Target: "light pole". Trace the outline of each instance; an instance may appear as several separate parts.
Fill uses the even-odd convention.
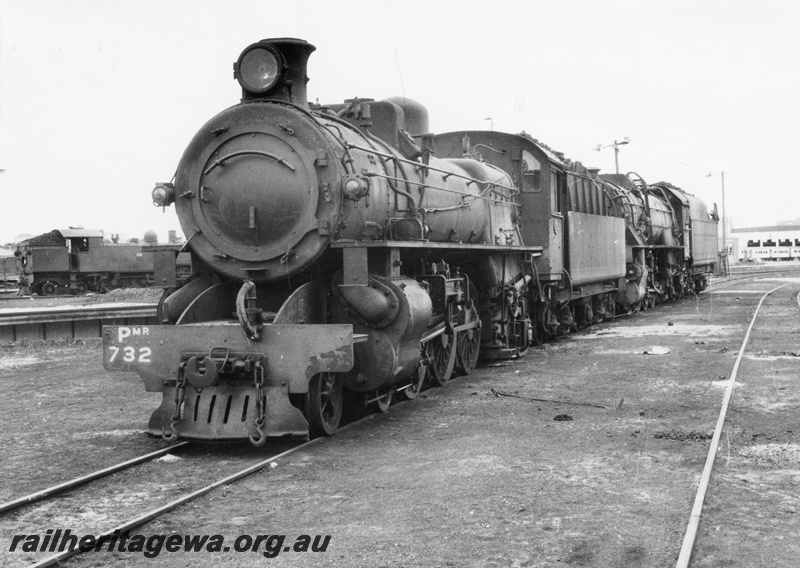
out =
[[[599,144],[596,146],[595,151],[600,151],[604,148],[613,147],[615,152],[615,165],[617,175],[619,172],[618,156],[619,152],[619,146],[625,145],[630,143],[629,137],[626,137],[621,141],[614,140],[612,144],[603,145]]]
[[[726,224],[725,201],[725,172],[723,171],[719,174],[721,177],[722,203],[722,238],[723,248],[727,257],[728,253],[727,240],[727,228]],[[709,172],[705,177],[711,177],[718,174]]]
[[[494,127],[493,118],[490,116],[483,119],[490,122],[490,130],[493,131],[493,125]]]

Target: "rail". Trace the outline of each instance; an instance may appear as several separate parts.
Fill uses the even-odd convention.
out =
[[[132,459],[79,477],[13,500],[0,505],[0,516],[4,515],[21,507],[33,504],[52,496],[95,480],[154,459],[187,446],[189,442],[181,442]]]
[[[727,381],[721,408],[708,452],[691,513],[678,558],[676,568],[688,568],[696,538],[703,510],[704,502],[715,461],[718,447],[730,402],[736,382],[738,370],[749,341],[750,336],[759,312],[767,297],[776,291],[789,285],[788,283],[769,290],[761,298],[757,306],[747,329],[731,373],[730,377]]]
[[[138,527],[175,509],[184,504],[197,499],[219,488],[231,485],[249,476],[262,471],[270,471],[276,462],[297,452],[301,452],[329,438],[319,437],[302,443],[277,454],[272,455],[244,469],[238,471],[190,493],[184,495],[170,502],[124,522],[99,534],[97,540],[110,538],[115,534],[119,535]],[[79,546],[58,552],[31,565],[31,568],[44,568],[55,565],[70,557],[92,550],[92,548],[83,548]],[[372,420],[378,415],[372,414],[350,423],[339,429],[340,432]]]

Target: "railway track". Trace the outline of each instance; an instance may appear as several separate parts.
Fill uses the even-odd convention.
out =
[[[786,283],[772,288],[761,297],[746,331],[725,388],[725,392],[699,484],[679,555],[676,568],[685,568],[689,567],[703,512],[703,508],[711,477],[716,461],[718,448],[736,383],[739,376],[739,369],[760,311],[767,298],[779,290],[787,287],[791,283]],[[797,300],[800,302],[800,292]]]
[[[143,525],[222,487],[231,485],[260,471],[277,467],[279,460],[323,442],[326,438],[317,438],[304,442],[274,444],[261,451],[247,446],[247,450],[251,455],[246,464],[239,464],[239,468],[229,468],[227,474],[196,489],[185,492],[178,497],[141,513],[129,515],[112,527],[103,529],[98,527],[74,528],[72,534],[93,535],[99,543],[101,539],[109,540],[114,534],[118,536]],[[114,474],[124,472],[135,467],[179,451],[187,451],[199,445],[188,442],[182,442],[161,449],[12,500],[0,505],[0,518],[16,512],[24,511],[37,507],[50,507],[56,498],[71,490],[78,490],[90,496],[86,501],[72,495],[74,501],[91,504],[91,498],[98,492],[109,493],[109,487],[95,488],[92,483]],[[92,549],[83,550],[78,546],[41,558],[37,558],[30,568],[43,568],[56,565],[69,558]],[[372,419],[377,415],[371,414],[342,426],[341,431]],[[182,478],[201,478],[196,467],[192,470],[175,476]],[[129,480],[123,479],[119,482],[124,485],[122,491],[135,494],[138,488],[129,486]],[[221,446],[212,446],[217,460]],[[48,515],[54,514],[48,510]],[[54,551],[52,546],[49,552]]]
[[[278,460],[323,441],[322,437],[307,442],[294,444],[288,447],[284,443],[264,452],[254,452],[235,467],[226,467],[226,473],[220,477],[203,485],[197,483],[196,488],[186,491],[171,499],[157,499],[160,503],[145,512],[131,513],[126,506],[124,513],[118,514],[114,511],[106,511],[104,505],[98,505],[104,495],[112,493],[121,496],[149,493],[150,478],[144,474],[144,481],[131,480],[129,476],[122,475],[118,480],[106,481],[100,486],[95,482],[114,473],[121,473],[134,467],[180,450],[187,451],[192,445],[188,443],[180,443],[16,499],[0,506],[0,515],[8,515],[16,512],[16,524],[25,523],[27,518],[35,519],[70,514],[56,512],[80,507],[91,510],[96,507],[101,511],[100,516],[115,516],[119,518],[113,527],[105,528],[99,526],[71,527],[71,534],[92,535],[99,541],[137,528],[185,504],[195,500],[223,486],[227,486],[262,470],[276,467]],[[43,554],[37,554],[34,563],[29,566],[40,568],[56,565],[70,557],[92,549],[82,550],[78,545],[42,558]],[[204,478],[199,472],[208,465],[201,456],[199,464],[193,464],[195,460],[185,459],[179,467],[186,471],[172,473],[174,477],[196,481]],[[72,490],[77,492],[64,497],[64,493]],[[49,552],[54,552],[56,547],[50,547]]]
[[[756,269],[734,273],[730,276],[723,279],[715,279],[709,285],[709,289],[713,289],[726,286],[744,281],[750,281],[760,278],[771,277],[779,277],[787,275],[800,275],[800,264],[795,264],[788,266],[781,266],[768,269]]]
[[[8,502],[0,504],[0,517],[23,507],[28,506],[101,478],[127,469],[176,451],[188,445],[188,442],[182,442],[108,467],[58,484],[12,500]]]

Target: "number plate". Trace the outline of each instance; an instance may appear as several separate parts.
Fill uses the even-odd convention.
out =
[[[148,345],[150,341],[150,326],[120,326],[118,327],[109,327],[104,334],[104,367],[108,370],[122,370],[152,363],[152,348]]]

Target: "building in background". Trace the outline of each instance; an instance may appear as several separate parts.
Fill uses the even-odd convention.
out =
[[[800,259],[800,218],[790,224],[786,222],[780,222],[774,226],[768,226],[733,229],[727,244],[733,254],[732,258],[736,258],[741,262],[787,261]]]

